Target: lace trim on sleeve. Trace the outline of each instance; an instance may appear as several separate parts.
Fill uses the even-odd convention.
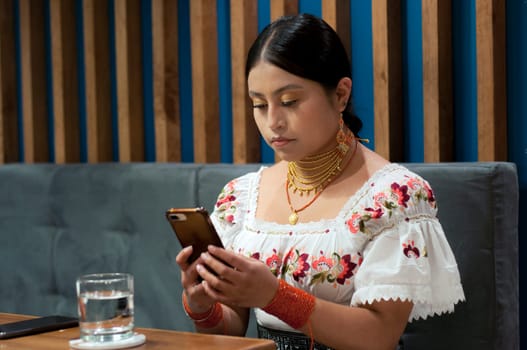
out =
[[[410,322],[421,318],[423,319],[437,315],[453,312],[456,304],[465,300],[463,289],[459,283],[450,287],[444,287],[441,293],[441,297],[432,302],[432,295],[431,286],[424,286],[420,285],[412,286],[382,285],[370,286],[366,288],[361,288],[354,293],[351,305],[356,306],[364,304],[370,304],[376,301],[388,301],[393,300],[411,301],[414,305],[409,317]]]

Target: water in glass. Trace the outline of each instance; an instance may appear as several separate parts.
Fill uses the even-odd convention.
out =
[[[93,280],[91,287],[80,288],[78,295],[78,304],[80,336],[84,341],[95,342],[101,342],[116,341],[128,338],[133,335],[134,321],[134,316],[133,287],[122,290],[110,288],[112,281],[103,282],[100,287],[93,287]]]

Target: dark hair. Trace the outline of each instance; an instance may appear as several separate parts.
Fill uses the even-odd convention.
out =
[[[264,28],[251,47],[248,53],[245,71],[247,78],[251,69],[261,60],[268,62],[294,75],[317,82],[329,90],[334,90],[340,80],[344,77],[351,77],[351,71],[350,62],[346,51],[338,35],[325,21],[310,14],[297,14],[299,15],[281,17]],[[344,122],[356,136],[362,127],[362,122],[354,113],[350,96],[343,114]]]

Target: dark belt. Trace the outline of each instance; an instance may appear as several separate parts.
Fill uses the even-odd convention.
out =
[[[257,329],[259,338],[270,339],[274,341],[277,346],[277,350],[307,350],[311,349],[311,339],[303,334],[299,333],[268,328],[257,324]],[[312,350],[333,350],[331,348],[319,343],[315,342]],[[403,343],[401,338],[396,350],[403,350]]]
[[[268,328],[257,324],[258,334],[259,338],[270,339],[274,341],[277,346],[277,350],[307,350],[311,349],[311,339],[305,335],[301,333],[279,330]],[[314,342],[313,350],[332,350],[332,348],[326,346],[320,343]]]

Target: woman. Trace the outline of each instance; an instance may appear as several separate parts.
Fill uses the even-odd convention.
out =
[[[186,262],[193,248],[183,249],[176,258],[182,270],[183,302],[186,310],[200,332],[245,335],[250,307],[255,309],[260,336],[275,339],[278,349],[294,342],[297,348],[336,349],[394,349],[408,321],[453,310],[456,303],[464,299],[456,263],[436,215],[436,205],[433,193],[427,182],[402,166],[391,163],[361,144],[358,134],[363,123],[352,113],[350,64],[346,52],[335,31],[321,19],[306,14],[281,18],[267,26],[258,37],[249,51],[246,68],[249,95],[252,100],[255,120],[262,136],[282,160],[275,164],[233,180],[227,184],[219,196],[212,218],[226,249],[212,247],[190,266]]]

